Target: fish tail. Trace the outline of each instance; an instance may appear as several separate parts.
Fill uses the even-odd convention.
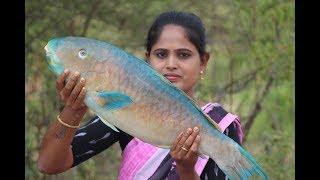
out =
[[[264,180],[268,180],[268,177],[264,170],[261,168],[255,160],[252,155],[251,155],[240,146],[237,147],[237,148],[241,154],[240,158],[235,161],[238,161],[232,165],[234,166],[226,166],[226,168],[222,169],[229,179],[249,179],[249,177],[253,176],[254,178],[257,174]]]

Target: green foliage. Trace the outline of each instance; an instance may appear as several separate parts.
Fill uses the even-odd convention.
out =
[[[212,101],[219,102],[229,111],[240,116],[244,128],[248,123],[257,103],[261,105],[250,129],[245,129],[247,138],[243,146],[251,152],[268,172],[270,179],[295,179],[294,160],[294,71],[295,41],[294,28],[294,1],[290,0],[278,1],[272,0],[250,1],[223,1],[219,0],[187,1],[169,0],[141,1],[143,0],[131,1],[126,0],[108,1],[97,0],[93,1],[53,1],[27,1],[25,8],[26,19],[25,46],[25,61],[26,75],[25,102],[26,116],[25,151],[26,179],[116,179],[121,158],[121,152],[118,143],[93,158],[62,174],[49,176],[40,173],[35,165],[41,140],[45,132],[58,113],[60,104],[55,89],[55,77],[47,67],[43,48],[49,39],[62,36],[83,36],[110,42],[141,58],[144,58],[144,43],[148,30],[156,16],[162,12],[170,10],[188,11],[197,14],[205,23],[207,38],[207,50],[210,54],[210,58],[204,79],[199,82],[196,93],[196,97],[204,101]],[[273,78],[269,87],[266,84]]]

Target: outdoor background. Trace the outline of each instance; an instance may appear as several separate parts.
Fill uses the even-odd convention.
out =
[[[295,147],[294,143],[295,135],[295,113],[294,84],[295,30],[294,17],[295,5],[293,0],[250,0],[246,1],[222,0],[183,1],[173,0],[155,1],[129,0],[107,1],[98,0],[92,1],[67,1],[39,0],[37,1],[26,1],[25,12],[25,66],[26,70],[25,79],[25,109],[26,113],[25,140],[25,179],[34,179],[116,179],[121,155],[121,151],[118,143],[89,160],[65,173],[50,176],[41,174],[37,169],[36,163],[40,142],[47,128],[55,119],[61,105],[55,90],[55,83],[56,77],[49,70],[45,61],[45,52],[43,48],[51,38],[66,36],[83,36],[109,42],[144,60],[144,43],[148,29],[156,16],[165,11],[174,10],[193,12],[201,18],[206,27],[207,41],[207,49],[211,55],[205,77],[198,86],[196,96],[204,101],[213,101],[222,104],[226,110],[240,116],[245,135],[244,146],[257,160],[266,171],[271,179],[295,179]],[[83,123],[91,117],[88,113]]]

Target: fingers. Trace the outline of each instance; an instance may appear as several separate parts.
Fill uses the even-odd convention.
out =
[[[60,94],[63,100],[69,99],[68,98],[70,94],[77,82],[80,75],[80,73],[78,72],[74,72],[76,73],[71,74],[71,78],[70,79],[66,84],[64,88],[60,91]]]
[[[83,102],[85,97],[86,91],[85,87],[82,87],[81,91],[77,97],[77,98],[74,103],[73,105],[75,109],[76,108],[81,107],[79,108],[85,107],[84,103]]]
[[[181,149],[181,148],[184,144],[186,140],[192,132],[192,129],[190,128],[188,128],[185,133],[184,131],[183,134],[179,141],[178,141],[177,145],[174,150],[177,154]]]
[[[171,146],[171,151],[175,150],[177,147],[178,143],[182,137],[183,133],[182,131],[178,136],[173,143],[172,148]]]
[[[201,136],[197,135],[187,154],[186,153],[187,158],[195,156],[199,155],[198,154],[198,149],[200,141],[200,137]]]
[[[59,93],[63,88],[65,84],[64,85],[66,77],[68,76],[70,71],[68,70],[66,70],[57,78],[56,83],[56,88]]]
[[[67,101],[67,105],[71,105],[75,101],[85,85],[85,79],[83,78],[81,78],[79,82],[76,84],[71,93]]]
[[[179,134],[183,134],[179,136],[178,136],[173,144],[171,151],[170,149],[170,154],[177,164],[181,164],[180,165],[193,167],[197,160],[198,156],[198,151],[200,139],[199,132],[199,128],[197,127],[192,128],[194,129],[189,128],[184,132]]]
[[[183,146],[185,148],[185,149],[182,148],[180,148],[180,152],[179,153],[183,154],[181,155],[186,155],[190,150],[191,146],[193,145],[194,141],[196,138],[199,132],[199,128],[198,127],[194,127],[193,131],[192,132],[188,137],[184,143]],[[188,150],[184,150],[186,149],[187,149]]]

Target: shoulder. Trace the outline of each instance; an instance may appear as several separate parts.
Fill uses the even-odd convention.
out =
[[[204,106],[203,107],[203,111],[211,117],[215,122],[219,124],[228,114],[232,114],[228,112],[223,106],[218,103],[214,103],[210,102],[208,103]]]
[[[236,136],[237,138],[237,142],[242,142],[243,134],[241,126],[240,119],[238,116],[238,115],[232,113],[226,110],[221,104],[217,103],[208,103],[204,108],[203,106],[203,111],[207,114],[217,123],[224,133],[225,134],[229,136]]]

